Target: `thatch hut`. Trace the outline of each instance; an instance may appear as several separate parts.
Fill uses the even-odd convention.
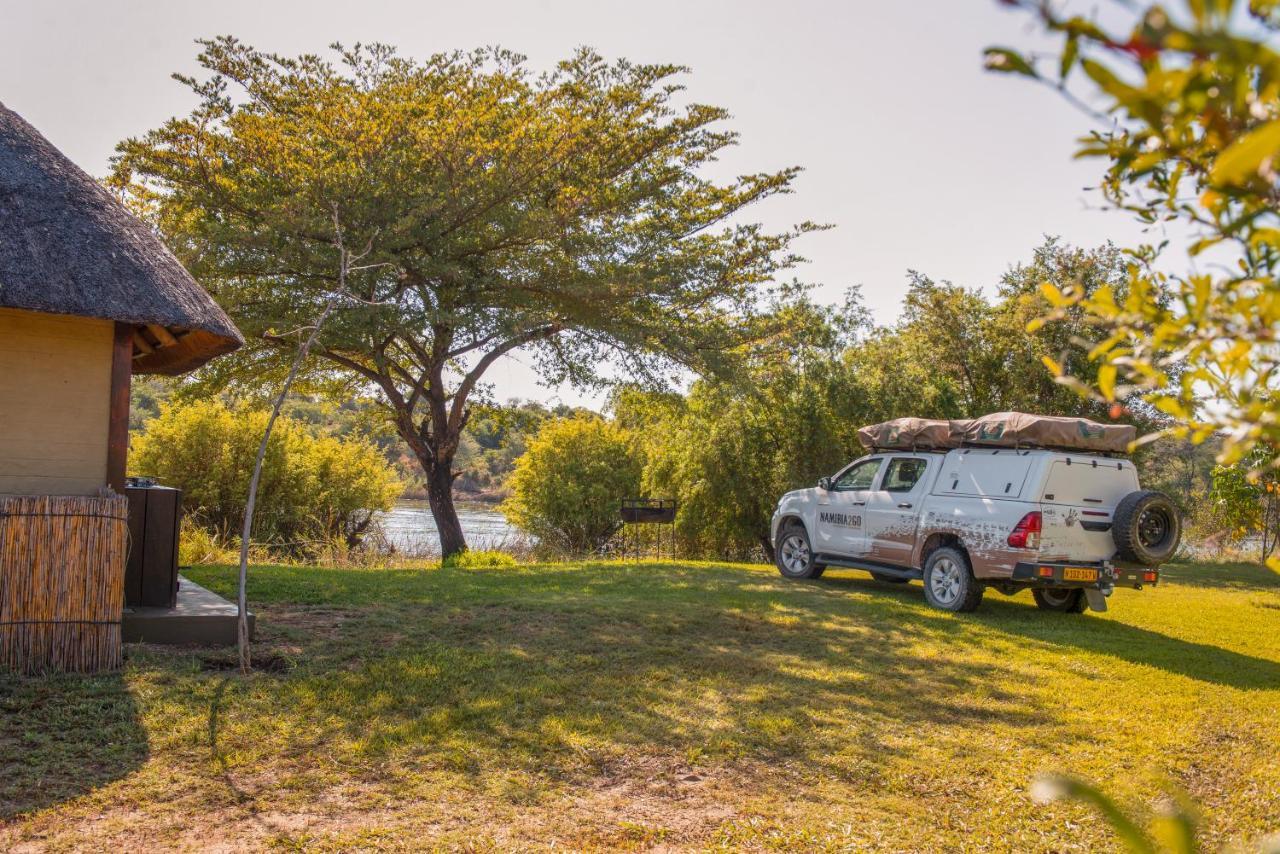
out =
[[[125,555],[124,484],[127,452],[130,378],[133,373],[182,374],[244,343],[228,317],[145,225],[20,117],[0,104],[0,664],[23,670],[98,669],[119,663],[119,627]]]

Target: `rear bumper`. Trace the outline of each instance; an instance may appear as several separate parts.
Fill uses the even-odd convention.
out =
[[[1117,567],[1108,562],[1084,562],[1072,563],[1019,561],[1015,566],[1011,577],[1013,581],[1026,583],[1032,586],[1102,589],[1106,587],[1124,587],[1140,589],[1145,585],[1156,585],[1159,581],[1159,569],[1145,567]],[[1096,570],[1096,578],[1092,580],[1069,579],[1067,570]]]

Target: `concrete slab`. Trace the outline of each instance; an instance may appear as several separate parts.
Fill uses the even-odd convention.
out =
[[[179,583],[175,606],[171,608],[141,606],[125,607],[122,616],[122,637],[124,642],[144,642],[160,644],[196,644],[210,646],[236,645],[237,609],[235,604],[179,575]],[[248,616],[251,638],[255,627],[255,616],[251,611]]]

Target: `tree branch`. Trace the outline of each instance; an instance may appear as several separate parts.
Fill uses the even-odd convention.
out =
[[[467,399],[476,384],[487,369],[499,358],[509,352],[533,341],[549,338],[563,330],[563,325],[557,322],[535,328],[506,341],[486,353],[466,375],[452,396],[452,403],[449,414],[448,425],[451,432],[460,429]]]

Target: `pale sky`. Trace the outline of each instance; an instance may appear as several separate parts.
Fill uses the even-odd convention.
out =
[[[896,318],[909,269],[990,291],[1009,265],[1024,260],[1047,233],[1081,246],[1139,243],[1139,228],[1123,214],[1093,210],[1101,163],[1072,161],[1075,138],[1088,129],[1088,120],[1045,88],[982,70],[982,49],[989,45],[1030,46],[1038,41],[1025,16],[1005,10],[992,0],[848,0],[841,2],[534,0],[459,2],[220,0],[211,3],[182,0],[0,0],[0,100],[19,113],[90,174],[103,175],[116,142],[190,110],[193,101],[171,72],[197,73],[194,39],[224,33],[277,53],[322,52],[330,42],[384,41],[410,56],[496,44],[526,54],[535,68],[548,67],[580,45],[590,45],[608,57],[689,65],[689,97],[728,108],[742,141],[723,161],[735,174],[802,165],[794,195],[767,201],[749,215],[777,228],[807,219],[835,224],[834,230],[806,237],[796,248],[810,260],[795,275],[817,285],[817,299],[837,303],[848,286],[859,283],[878,322]],[[599,400],[568,389],[544,389],[520,359],[513,359],[490,370],[497,395],[591,404]]]

